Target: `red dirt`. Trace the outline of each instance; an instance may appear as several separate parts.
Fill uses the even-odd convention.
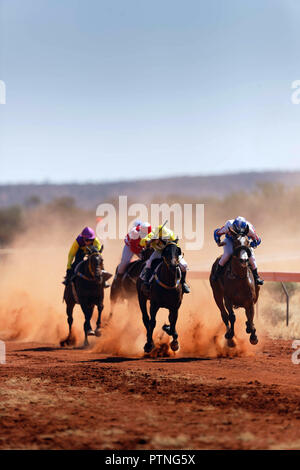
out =
[[[254,356],[238,357],[207,358],[196,355],[189,357],[152,358],[115,356],[77,349],[62,349],[52,344],[24,343],[7,342],[7,363],[0,366],[0,449],[9,449],[300,449],[300,367],[291,362],[291,341],[267,340]]]

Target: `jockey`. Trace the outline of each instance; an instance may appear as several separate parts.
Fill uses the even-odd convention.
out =
[[[140,243],[141,239],[147,236],[151,231],[151,225],[147,222],[143,222],[139,220],[135,220],[133,227],[129,231],[124,240],[125,244],[123,248],[122,254],[121,261],[117,268],[115,279],[116,283],[119,284],[124,273],[131,260],[134,255],[141,257],[141,253],[143,249]]]
[[[162,251],[168,242],[177,242],[176,238],[173,232],[169,229],[163,225],[159,225],[156,230],[149,233],[146,237],[141,240],[140,244],[143,248],[149,245],[155,250],[150,257],[146,262],[145,268],[140,276],[148,288],[150,284],[150,280],[154,273],[151,266],[154,259],[161,258]],[[189,287],[185,281],[186,277],[187,268],[187,264],[182,255],[179,258],[179,264],[181,269],[182,275],[182,280],[181,280],[184,293],[189,293],[190,291]]]
[[[261,285],[265,282],[259,277],[257,270],[257,266],[254,254],[253,248],[255,248],[261,243],[261,239],[256,233],[253,225],[247,221],[244,217],[239,216],[235,219],[228,220],[222,228],[217,228],[214,232],[214,238],[217,244],[219,244],[221,235],[225,235],[224,244],[224,251],[222,256],[219,261],[216,271],[212,277],[215,282],[222,273],[223,273],[225,265],[230,258],[233,253],[233,247],[232,238],[231,234],[239,234],[248,236],[248,238],[252,240],[250,244],[251,248],[252,255],[249,259],[250,264],[256,284]]]
[[[89,227],[85,227],[81,233],[76,239],[73,243],[70,249],[68,256],[67,269],[65,279],[63,283],[67,286],[74,273],[75,267],[82,261],[84,257],[87,252],[87,247],[94,246],[100,251],[101,247],[101,244],[96,235],[93,229]],[[109,287],[106,284],[105,287]]]

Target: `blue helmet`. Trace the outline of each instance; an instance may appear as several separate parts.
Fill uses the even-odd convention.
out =
[[[232,227],[235,233],[240,234],[247,234],[249,230],[249,227],[245,218],[240,216],[238,216],[234,221],[232,225]]]

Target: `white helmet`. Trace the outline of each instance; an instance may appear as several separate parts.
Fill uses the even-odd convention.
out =
[[[151,226],[150,224],[146,222],[142,222],[140,225],[140,229],[141,237],[142,238],[146,237],[151,231],[152,229],[151,230]]]
[[[141,220],[137,219],[136,219],[133,224],[133,227],[141,226],[143,223]]]

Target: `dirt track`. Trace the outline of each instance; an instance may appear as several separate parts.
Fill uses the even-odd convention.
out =
[[[7,342],[7,363],[0,366],[1,387],[0,392],[0,449],[275,449],[300,449],[300,367],[291,362],[291,341],[267,340],[262,349],[253,357],[241,357],[208,359],[199,357],[144,358],[140,357],[115,357],[77,349],[61,349],[53,345]]]

